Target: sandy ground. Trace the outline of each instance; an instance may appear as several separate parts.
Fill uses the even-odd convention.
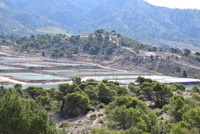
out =
[[[15,80],[11,79],[8,77],[6,77],[0,76],[0,82],[7,82],[5,81],[10,82],[15,84],[19,83],[20,84],[26,85],[24,84],[29,84],[31,83],[27,83]]]
[[[64,128],[65,129],[66,129],[69,134],[73,133],[74,134],[87,134],[87,132],[91,130],[93,128],[100,128],[104,126],[106,122],[106,118],[104,113],[103,115],[103,109],[98,110],[92,111],[91,111],[85,115],[75,118],[66,120],[65,120],[58,117],[56,119],[57,128],[60,129],[64,129],[59,127],[61,123],[61,122],[66,121],[68,121],[69,122],[67,126],[65,127]],[[92,117],[92,115],[97,115],[94,117]]]

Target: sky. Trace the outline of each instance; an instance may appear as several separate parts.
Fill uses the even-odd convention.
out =
[[[144,0],[154,5],[158,6],[162,6],[171,8],[175,8],[188,9],[199,9],[200,11],[200,0]]]

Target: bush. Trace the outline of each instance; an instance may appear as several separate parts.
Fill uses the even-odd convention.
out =
[[[200,92],[200,88],[196,86],[193,86],[192,89],[192,91],[196,93]]]
[[[97,107],[99,109],[101,109],[105,107],[104,103],[100,103]]]
[[[97,86],[95,90],[97,94],[97,98],[102,102],[106,103],[107,104],[112,101],[117,94],[117,91],[111,88],[102,82],[101,84],[97,85]]]
[[[99,121],[100,124],[104,124],[104,122],[101,118]]]
[[[118,129],[118,130],[122,129],[126,130],[132,127],[132,126],[137,130],[141,129],[141,131],[146,132],[154,133],[158,132],[158,120],[156,114],[149,109],[144,102],[141,101],[134,97],[128,97],[122,96],[124,97],[118,97],[105,108],[107,115],[108,119],[108,127],[112,129]]]
[[[75,116],[81,115],[82,114],[86,112],[89,108],[89,104],[90,102],[87,96],[83,95],[79,93],[75,92],[76,93],[70,93],[68,94],[64,97],[66,101],[65,105],[64,110],[67,114],[71,114]]]
[[[0,134],[57,134],[56,128],[54,122],[48,119],[48,113],[38,104],[32,99],[25,99],[21,98],[18,94],[13,91],[11,92],[13,93],[9,92],[0,100]]]
[[[59,126],[60,128],[67,127],[69,124],[69,122],[67,121],[62,121]]]
[[[153,110],[156,114],[158,116],[159,116],[164,112],[162,111],[164,110],[160,109],[157,108]]]
[[[103,113],[99,113],[98,116],[99,117],[104,116],[104,114]]]
[[[91,120],[95,120],[97,117],[97,115],[95,114],[91,114],[90,117]]]
[[[90,110],[94,112],[95,110],[95,108],[94,107],[90,107]]]

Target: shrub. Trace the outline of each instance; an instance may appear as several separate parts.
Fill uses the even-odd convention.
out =
[[[62,121],[59,126],[60,128],[67,127],[69,124],[69,122],[67,121]]]

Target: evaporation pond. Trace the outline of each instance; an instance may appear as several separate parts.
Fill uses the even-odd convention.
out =
[[[20,65],[30,67],[46,67],[50,65],[44,65],[31,63],[16,63],[12,65]]]
[[[70,78],[61,77],[50,75],[43,74],[31,73],[0,73],[0,75],[9,76],[11,76],[24,79],[33,80],[69,80]]]
[[[43,60],[37,59],[26,57],[0,57],[1,61],[0,59],[0,63],[8,63],[21,62],[39,62]]]
[[[0,65],[0,69],[23,69],[21,68],[8,66]]]
[[[132,75],[130,74],[134,75],[138,75],[142,73],[134,72],[116,71],[96,71],[96,73],[93,69],[90,73],[90,71],[79,70],[81,71],[77,70],[46,70],[47,72],[51,72],[55,73],[68,75],[71,76],[82,75],[87,76],[87,75],[89,76],[94,75],[92,76],[99,75]]]
[[[81,66],[79,65],[85,66],[89,66],[89,64],[75,63],[66,63],[52,62],[42,62],[40,63],[51,65],[64,66]]]

